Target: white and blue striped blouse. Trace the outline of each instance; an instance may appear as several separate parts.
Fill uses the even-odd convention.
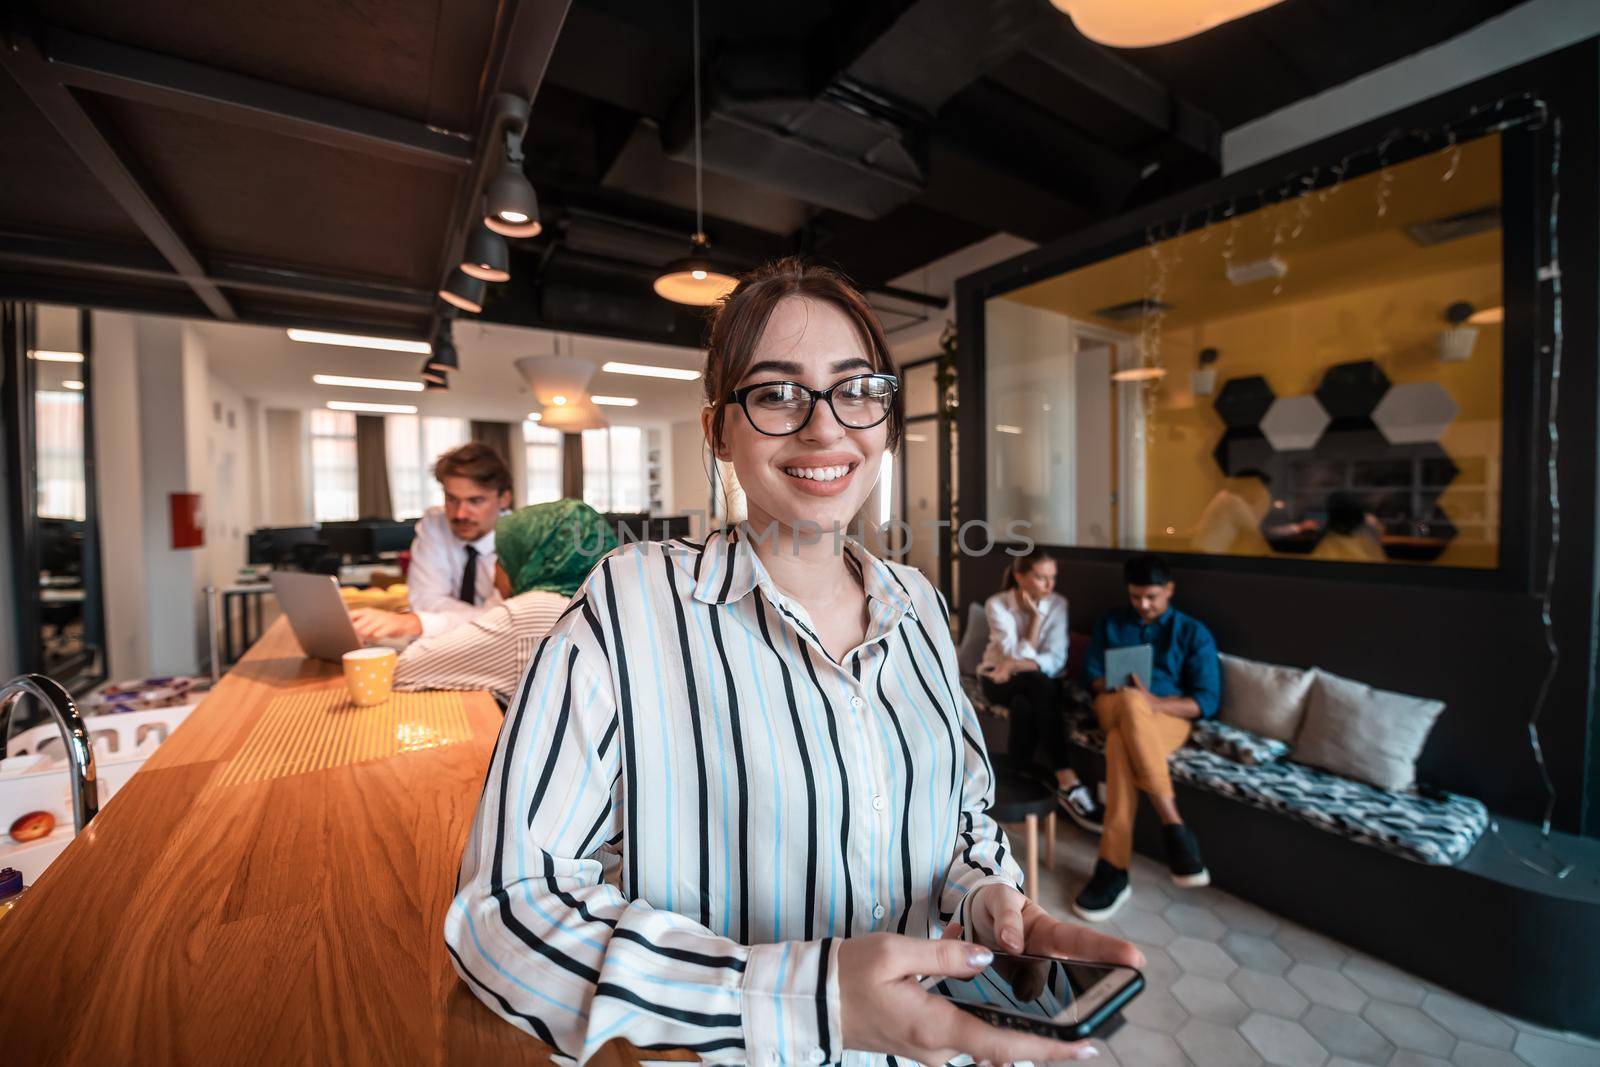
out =
[[[643,1048],[689,1048],[709,1062],[875,1062],[842,1047],[836,939],[883,930],[934,937],[973,889],[992,881],[1020,886],[1021,872],[990,816],[991,770],[973,709],[962,693],[943,599],[916,569],[876,559],[853,541],[843,541],[845,557],[866,590],[870,619],[865,640],[836,663],[815,637],[805,609],[775,586],[743,530],[713,533],[703,545],[685,541],[626,545],[601,562],[539,648],[508,711],[467,847],[444,934],[458,970],[476,994],[503,1017],[580,1062],[616,1036]],[[603,880],[602,847],[621,849],[620,886]]]

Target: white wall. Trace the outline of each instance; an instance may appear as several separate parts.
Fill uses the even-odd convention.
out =
[[[205,378],[209,406],[204,413],[204,468],[202,481],[206,538],[205,581],[220,588],[233,584],[246,559],[246,537],[251,528],[257,473],[251,462],[247,403],[244,397],[213,374]]]
[[[673,422],[669,429],[671,468],[670,476],[671,498],[663,501],[670,515],[690,514],[692,518],[690,536],[698,538],[704,535],[710,500],[710,478],[703,453],[704,436],[698,418]]]
[[[133,315],[97,311],[93,315],[93,381],[91,399],[94,406],[97,491],[103,578],[103,596],[109,678],[116,680],[146,675],[149,660],[143,478],[141,458],[137,321]]]
[[[1600,4],[1592,0],[1530,0],[1456,37],[1226,132],[1222,144],[1224,171],[1230,173],[1372,120],[1588,38],[1600,33]]]
[[[265,411],[263,460],[262,471],[265,484],[266,511],[263,524],[273,526],[310,525],[313,518],[309,455],[309,429],[303,412],[291,409],[270,408]]]

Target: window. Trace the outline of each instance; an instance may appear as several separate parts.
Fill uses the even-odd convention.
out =
[[[387,466],[396,519],[418,518],[428,507],[443,504],[442,490],[431,474],[437,456],[470,441],[470,423],[465,419],[438,416],[388,415],[385,422]]]
[[[986,489],[989,521],[1025,523],[1034,541],[1052,545],[1493,569],[1500,561],[1503,415],[1502,264],[1500,137],[1496,134],[1463,143],[1451,158],[1431,154],[1344,182],[1340,188],[1184,231],[1170,238],[1036,281],[988,300],[985,311]]]
[[[527,504],[535,504],[559,500],[562,495],[562,435],[560,431],[540,426],[537,422],[525,421],[522,425],[525,448],[525,472],[526,476],[524,497]]]
[[[35,393],[37,449],[37,515],[42,518],[82,521],[86,519],[85,498],[83,400],[81,392],[41,390]]]
[[[614,426],[609,429],[583,430],[584,501],[600,512],[644,512],[647,508],[643,473],[644,463],[642,429],[636,426]]]
[[[312,460],[313,510],[317,522],[353,520],[359,518],[357,482],[356,416],[352,413],[318,409],[310,412]]]

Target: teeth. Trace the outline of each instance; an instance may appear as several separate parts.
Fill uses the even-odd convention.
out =
[[[825,467],[796,467],[784,468],[786,474],[793,476],[821,482],[825,482],[835,480],[848,474],[851,468],[847,465]]]

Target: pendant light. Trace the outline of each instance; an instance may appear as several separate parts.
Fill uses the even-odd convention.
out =
[[[446,302],[459,309],[471,313],[481,312],[486,290],[485,280],[471,277],[457,268],[439,294]]]
[[[493,232],[485,226],[478,226],[468,238],[459,267],[467,275],[489,282],[504,282],[510,279],[509,262],[509,251],[505,238]]]
[[[446,373],[459,369],[459,357],[449,333],[448,319],[447,324],[441,327],[440,332],[433,342],[432,351],[424,366],[425,371],[434,371]]]
[[[1137,48],[1158,46],[1191,37],[1276,4],[1281,0],[1164,0],[1155,3],[1132,0],[1051,0],[1052,5],[1070,16],[1078,32],[1100,44],[1117,48]]]
[[[726,296],[737,284],[737,278],[717,268],[709,253],[709,243],[704,231],[701,132],[701,117],[699,0],[693,0],[693,80],[696,230],[692,236],[689,255],[665,264],[652,286],[659,296],[675,302],[697,306],[709,306]]]
[[[504,236],[527,238],[537,236],[542,230],[536,193],[523,172],[522,132],[507,132],[502,167],[485,191],[484,223],[489,229]]]

